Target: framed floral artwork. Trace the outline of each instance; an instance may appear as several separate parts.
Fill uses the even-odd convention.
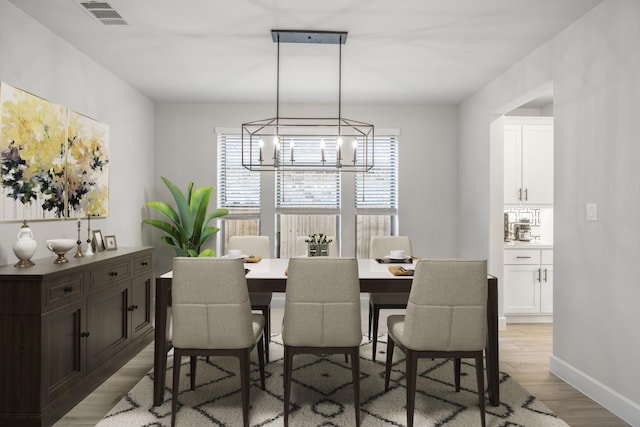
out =
[[[66,167],[67,177],[66,186],[69,217],[84,217],[90,215],[94,217],[108,216],[108,185],[109,163],[108,143],[109,129],[107,125],[75,112],[69,110],[67,124],[67,148]]]
[[[1,161],[0,220],[39,220],[83,217],[89,215],[99,217],[108,215],[109,129],[107,125],[0,81],[0,145]]]

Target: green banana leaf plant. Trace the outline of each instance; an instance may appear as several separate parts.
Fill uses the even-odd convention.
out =
[[[228,214],[228,209],[217,209],[207,214],[208,206],[213,189],[210,185],[193,189],[193,182],[188,184],[186,195],[173,183],[165,177],[161,178],[172,194],[177,206],[177,212],[169,204],[159,201],[150,201],[146,203],[147,206],[159,212],[167,218],[169,222],[156,219],[146,219],[142,221],[161,230],[165,235],[161,237],[161,241],[174,248],[177,256],[195,257],[202,256],[216,256],[215,250],[210,249],[200,249],[206,240],[220,230],[218,227],[208,225],[213,219],[222,217]]]

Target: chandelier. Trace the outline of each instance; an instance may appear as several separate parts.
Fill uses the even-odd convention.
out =
[[[374,125],[342,117],[341,105],[342,45],[346,43],[347,32],[282,30],[272,30],[272,40],[277,43],[277,83],[276,116],[242,124],[242,166],[253,171],[284,171],[289,170],[367,172],[374,166]],[[337,117],[280,117],[280,43],[281,43],[292,43],[337,44],[339,48],[338,95]]]

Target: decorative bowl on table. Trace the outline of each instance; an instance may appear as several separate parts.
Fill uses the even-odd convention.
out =
[[[72,239],[51,239],[46,241],[46,245],[48,249],[59,256],[54,260],[54,264],[61,264],[66,263],[69,261],[65,258],[65,254],[70,250],[76,245],[76,240]]]

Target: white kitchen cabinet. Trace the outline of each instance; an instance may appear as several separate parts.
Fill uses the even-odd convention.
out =
[[[553,204],[553,117],[505,117],[504,142],[504,204],[512,205],[549,206]]]
[[[504,251],[504,312],[508,322],[547,322],[552,320],[553,306],[553,249],[528,249],[508,249]]]

